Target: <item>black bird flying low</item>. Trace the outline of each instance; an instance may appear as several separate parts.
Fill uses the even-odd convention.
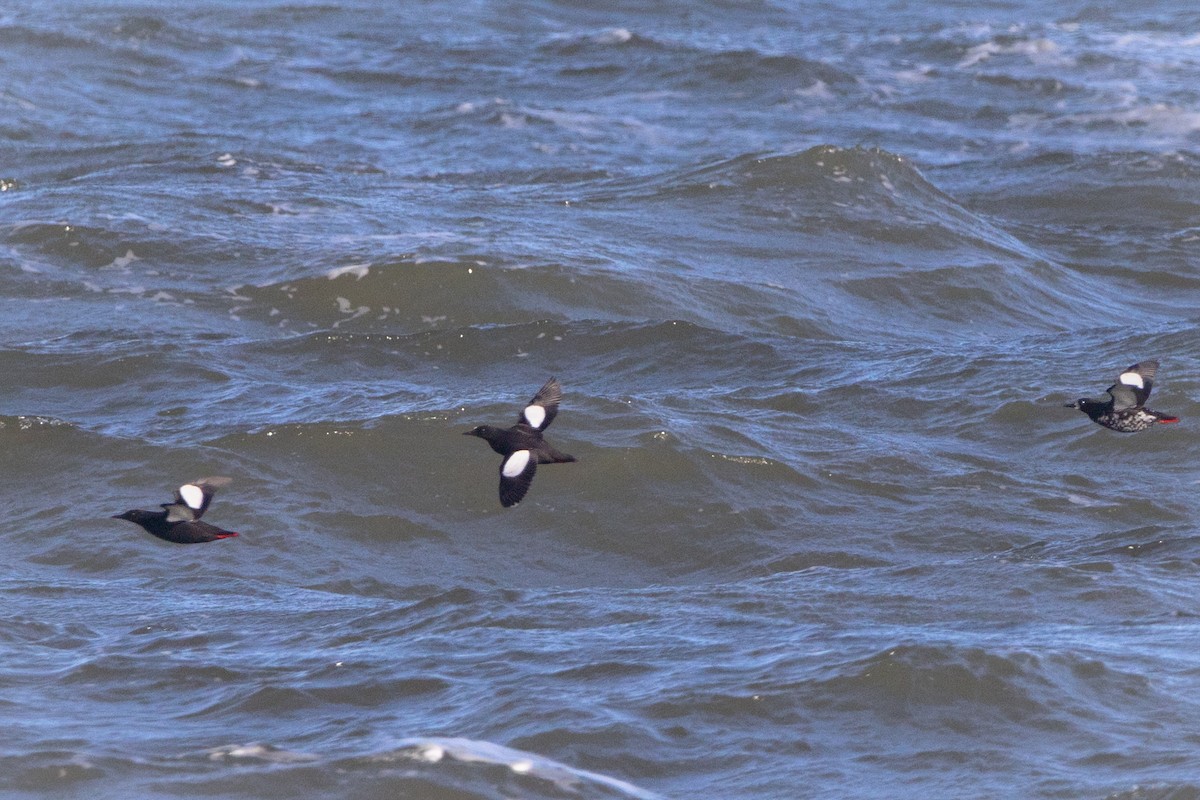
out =
[[[1155,359],[1134,364],[1118,376],[1117,382],[1107,389],[1104,397],[1095,400],[1082,398],[1065,406],[1080,410],[1086,414],[1096,423],[1119,432],[1131,433],[1141,431],[1157,423],[1178,423],[1180,418],[1145,408],[1144,404],[1148,400],[1159,363]]]
[[[238,533],[224,530],[199,520],[210,504],[216,489],[229,483],[232,479],[215,476],[199,479],[182,485],[176,491],[174,502],[161,504],[163,511],[130,510],[112,517],[133,522],[154,536],[167,541],[181,544],[200,543],[238,536]]]
[[[494,451],[504,457],[500,467],[499,495],[502,506],[509,507],[519,503],[530,487],[538,464],[575,462],[575,457],[559,452],[543,439],[542,433],[555,418],[562,395],[560,384],[552,377],[537,393],[523,410],[514,426],[505,429],[482,424],[463,434],[485,439]]]

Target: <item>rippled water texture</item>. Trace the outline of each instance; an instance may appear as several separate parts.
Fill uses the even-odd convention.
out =
[[[0,9],[0,451],[4,474],[5,569],[0,570],[0,793],[6,797],[507,798],[1088,798],[1178,800],[1200,796],[1200,538],[1196,531],[1200,413],[1200,192],[1200,13],[1185,3],[758,3],[520,3],[16,2]],[[543,466],[519,507],[499,507],[496,453],[463,433],[479,423],[506,424],[552,374],[566,394],[547,438],[579,462]],[[167,544],[110,515],[167,502],[181,482],[207,475],[231,476],[204,518],[241,536],[194,547]],[[1131,436],[1105,430],[1063,404],[1102,392],[1130,363],[1162,361],[1150,405],[1183,421]]]

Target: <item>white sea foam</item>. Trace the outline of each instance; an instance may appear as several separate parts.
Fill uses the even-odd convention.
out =
[[[125,255],[115,258],[108,264],[100,268],[102,269],[124,269],[134,262],[141,260],[131,249],[127,249]]]
[[[305,753],[281,749],[270,745],[258,743],[242,744],[235,744],[226,745],[214,748],[208,752],[209,759],[213,761],[232,760],[254,760],[275,763],[287,763],[306,762],[318,760],[317,756]]]
[[[628,43],[633,37],[632,32],[625,28],[612,28],[600,32],[594,35],[592,39],[594,43],[608,45]]]
[[[339,312],[350,315],[344,319],[333,323],[334,328],[339,327],[342,323],[347,322],[362,316],[370,312],[370,306],[354,306],[352,302],[347,298],[339,296],[336,300]]]
[[[354,264],[332,269],[326,273],[328,279],[333,280],[346,275],[351,275],[360,280],[369,274],[371,264],[367,263]]]
[[[661,796],[616,778],[572,767],[545,757],[485,741],[462,738],[403,739],[399,744],[399,755],[430,763],[439,763],[447,759],[465,763],[493,764],[507,766],[512,772],[545,780],[566,791],[575,791],[580,784],[591,783],[600,785],[628,797],[643,800],[660,800]]]
[[[1073,60],[1063,54],[1059,45],[1048,39],[1040,38],[1019,41],[1011,44],[1001,44],[994,41],[987,41],[968,49],[957,65],[961,69],[973,67],[998,55],[1023,55],[1032,63],[1042,65],[1072,65]]]

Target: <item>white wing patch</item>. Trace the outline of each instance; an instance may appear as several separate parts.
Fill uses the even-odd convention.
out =
[[[1125,385],[1140,388],[1144,388],[1144,382],[1142,376],[1135,372],[1126,372],[1119,375],[1118,382]]]
[[[544,407],[535,404],[531,404],[524,409],[523,415],[527,423],[532,427],[536,429],[540,429],[546,418],[546,411]]]
[[[505,460],[501,471],[503,476],[507,478],[514,478],[522,474],[526,468],[532,455],[530,450],[520,450],[513,453]]]
[[[199,510],[203,504],[204,496],[202,489],[194,484],[186,484],[180,487],[179,492],[180,496],[190,509]]]

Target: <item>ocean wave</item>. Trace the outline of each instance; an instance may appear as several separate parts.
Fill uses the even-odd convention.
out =
[[[263,286],[241,286],[231,292],[229,314],[301,332],[308,330],[386,331],[396,333],[524,325],[543,322],[681,320],[720,329],[736,329],[750,320],[798,335],[822,335],[819,325],[790,313],[778,289],[764,282],[728,281],[686,274],[648,274],[616,265],[583,267],[551,263],[518,264],[489,258],[429,261],[415,260],[380,264],[362,263],[333,268],[323,277],[311,277]]]
[[[64,748],[34,750],[17,756],[0,756],[0,788],[25,792],[71,791],[88,790],[95,786],[95,781],[106,777],[112,767],[119,766],[119,760],[129,765],[130,761],[99,758]]]
[[[1115,725],[1123,719],[1129,703],[1152,702],[1155,690],[1145,676],[1114,669],[1097,660],[1074,653],[1007,651],[922,644],[894,647],[844,667],[845,674],[819,683],[824,702],[873,712],[887,718],[907,718],[917,723],[944,708],[971,707],[973,716],[988,715],[994,719],[1045,730],[1058,730],[1064,716],[1108,717]]]
[[[171,756],[117,757],[63,748],[35,750],[17,757],[0,756],[0,788],[29,792],[76,790],[82,787],[103,794],[120,775],[149,767],[155,774],[153,785],[131,790],[148,797],[168,796],[181,791],[232,792],[265,796],[282,792],[301,796],[315,785],[354,795],[413,797],[452,797],[468,800],[505,800],[515,793],[530,800],[574,798],[581,800],[659,800],[660,796],[619,778],[571,766],[540,755],[481,740],[445,737],[402,739],[390,748],[358,755],[328,754],[256,742],[220,744],[202,751]]]
[[[597,773],[578,769],[542,756],[489,742],[459,738],[434,738],[403,740],[392,754],[383,753],[370,757],[374,760],[385,761],[399,756],[429,763],[455,762],[466,764],[505,766],[514,773],[531,777],[577,796],[595,796],[594,789],[608,790],[613,796],[635,798],[639,800],[655,800],[661,796],[641,789],[630,783]]]
[[[657,800],[661,796],[613,776],[574,767],[538,754],[477,739],[448,737],[404,738],[385,748],[360,754],[329,754],[285,748],[267,743],[224,744],[206,751],[203,762],[196,762],[178,779],[194,787],[198,781],[219,787],[222,775],[236,769],[243,777],[242,787],[259,783],[257,777],[273,776],[274,787],[311,785],[313,781],[349,792],[429,797],[442,796],[480,800],[501,800],[517,794],[531,800],[556,798]]]
[[[71,423],[57,418],[37,415],[0,415],[0,431],[4,435],[12,436],[20,434],[25,434],[63,427],[72,427]]]

